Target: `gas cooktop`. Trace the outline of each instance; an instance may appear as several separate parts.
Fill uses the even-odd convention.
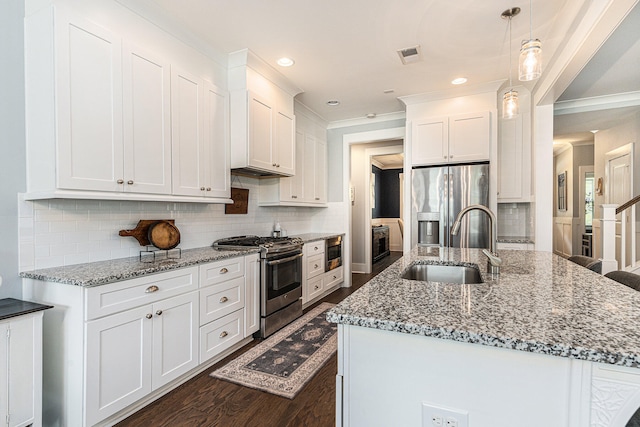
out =
[[[218,240],[213,243],[214,247],[221,249],[228,248],[226,249],[253,247],[257,247],[269,252],[295,249],[299,249],[303,244],[302,239],[294,237],[262,237],[249,235],[247,236],[237,236]]]

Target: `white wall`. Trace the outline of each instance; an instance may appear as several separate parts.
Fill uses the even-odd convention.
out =
[[[0,68],[0,140],[1,144],[0,167],[1,172],[0,187],[0,239],[2,243],[0,251],[0,274],[2,281],[0,288],[0,298],[12,297],[21,298],[21,280],[18,276],[18,201],[17,194],[26,188],[26,178],[24,173],[25,157],[24,106],[24,70],[23,49],[24,43],[23,28],[24,0],[3,0],[0,4],[0,52],[3,64]]]
[[[330,203],[328,208],[257,207],[258,180],[242,177],[233,181],[233,187],[249,188],[249,206],[247,215],[225,215],[224,205],[156,202],[134,202],[70,200],[21,201],[20,206],[20,271],[134,256],[138,256],[141,247],[133,237],[120,237],[117,232],[122,229],[133,229],[140,219],[175,219],[175,224],[181,232],[180,248],[185,249],[209,246],[218,238],[247,234],[268,235],[277,221],[289,235],[311,232],[342,232],[342,210],[335,204]]]

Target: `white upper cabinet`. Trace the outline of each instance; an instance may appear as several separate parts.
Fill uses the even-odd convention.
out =
[[[229,54],[229,83],[231,94],[231,169],[243,169],[245,173],[261,175],[293,176],[296,172],[295,118],[293,112],[293,98],[300,90],[291,85],[283,76],[247,49]]]
[[[531,157],[530,116],[522,110],[528,110],[527,105],[524,101],[521,105],[521,114],[510,120],[499,119],[500,130],[498,144],[498,189],[497,194],[498,202],[508,203],[531,202]],[[524,95],[523,99],[529,99]]]
[[[124,132],[124,191],[161,194],[169,194],[171,190],[171,155],[170,66],[160,58],[138,47],[125,43],[123,47],[123,86]]]
[[[481,112],[479,113],[470,113],[446,117],[439,117],[417,120],[412,123],[412,165],[424,165],[454,163],[477,161],[486,161],[490,159],[490,142],[491,138],[490,125],[490,112]]]
[[[60,13],[55,26],[55,110],[57,114],[58,167],[57,186],[64,189],[108,191],[122,191],[124,182],[123,167],[123,134],[121,42],[119,37],[104,29],[78,17],[68,19]],[[36,123],[27,123],[31,128]]]
[[[64,198],[225,202],[229,201],[228,106],[226,92],[215,88],[209,93],[215,93],[217,98],[208,95],[206,82],[200,78],[192,78],[191,74],[179,72],[180,79],[172,78],[171,70],[190,67],[172,63],[166,58],[147,49],[128,39],[62,7],[47,7],[27,17],[25,21],[25,54],[27,153],[27,199]],[[174,136],[189,143],[175,148]],[[194,159],[202,162],[184,167],[184,163]],[[157,50],[167,55],[167,50],[158,45]],[[178,159],[171,159],[177,152],[183,157]],[[177,168],[179,181],[174,183]],[[203,157],[216,158],[213,163]],[[207,170],[212,164],[216,171]]]
[[[296,175],[292,177],[273,178],[260,180],[259,205],[264,206],[306,206],[311,207],[326,206],[327,200],[327,148],[325,140],[326,125],[319,122],[320,118],[314,117],[312,113],[304,110],[300,103],[295,106],[305,113],[296,115],[296,122],[295,139],[296,143],[295,156],[295,165]]]

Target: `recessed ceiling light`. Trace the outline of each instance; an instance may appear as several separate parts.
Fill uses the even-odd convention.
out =
[[[277,60],[277,64],[283,67],[287,67],[291,66],[295,63],[293,59],[285,57],[283,57]]]
[[[387,94],[395,92],[394,91],[394,89],[385,89],[387,90],[383,90],[383,93]]]
[[[450,82],[453,83],[451,84],[458,85],[463,84],[467,82],[467,78],[463,77],[458,77],[460,78],[456,78]]]
[[[367,118],[372,119],[376,117],[376,113],[368,113],[366,116]]]
[[[338,106],[340,103],[340,101],[336,100],[330,100],[326,102],[327,105],[332,106]]]

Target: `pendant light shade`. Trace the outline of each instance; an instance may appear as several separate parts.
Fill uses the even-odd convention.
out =
[[[511,31],[511,21],[513,17],[519,14],[520,8],[515,7],[504,11],[500,16],[504,19],[508,19],[509,39],[509,49],[508,53],[509,57],[509,83],[510,89],[503,94],[502,111],[502,119],[511,119],[516,117],[519,113],[519,109],[518,92],[513,89],[511,74],[512,62],[511,64],[512,50],[511,42],[512,38]]]
[[[520,51],[519,60],[519,81],[530,81],[538,79],[541,75],[542,63],[542,45],[539,39],[533,39],[532,32],[532,0],[530,0],[530,35],[529,40],[523,40]]]
[[[511,119],[516,117],[519,113],[519,109],[518,92],[512,89],[503,94],[502,115],[503,119]]]
[[[519,59],[519,81],[529,81],[537,79],[541,76],[541,63],[542,45],[539,39],[533,39],[526,41],[522,41]]]

